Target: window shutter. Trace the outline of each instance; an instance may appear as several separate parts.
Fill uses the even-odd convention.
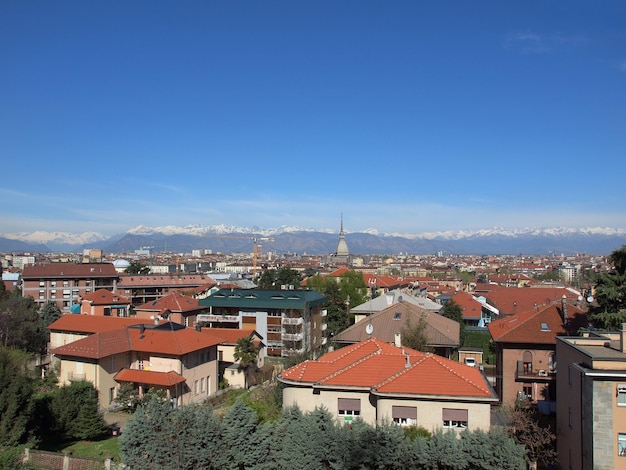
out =
[[[452,409],[444,408],[442,412],[442,417],[443,421],[455,421],[468,422],[468,409]]]
[[[360,411],[360,399],[344,398],[338,398],[338,410],[355,411]]]
[[[417,420],[417,407],[401,406],[392,406],[392,419],[412,419]]]

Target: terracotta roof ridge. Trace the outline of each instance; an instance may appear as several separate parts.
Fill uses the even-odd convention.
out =
[[[405,367],[401,370],[393,374],[379,383],[373,386],[373,390],[383,386],[401,376],[418,365],[426,360],[431,353],[426,353],[419,359],[415,363],[411,363],[409,367]],[[405,358],[407,355],[405,353]],[[412,357],[410,355],[407,356]]]
[[[453,374],[460,378],[473,387],[481,391],[481,392],[485,392],[485,389],[468,378],[444,363],[441,359],[444,359],[439,356],[433,355],[432,354],[432,358],[443,367]]]
[[[369,341],[365,341],[357,343],[352,347],[342,348],[346,350],[345,351],[344,353],[339,355],[334,359],[330,361],[326,363],[334,363],[344,358],[355,351],[357,351],[366,344],[370,341],[374,342],[376,341],[374,340],[369,340]],[[380,349],[381,348],[377,345],[379,351]]]
[[[378,349],[350,364],[320,379],[317,383],[321,383],[331,379],[342,373],[351,369],[362,363],[370,358],[381,354],[381,350]]]

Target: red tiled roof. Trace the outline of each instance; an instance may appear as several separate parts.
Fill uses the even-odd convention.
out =
[[[460,291],[456,292],[452,295],[452,299],[461,307],[462,311],[462,317],[468,319],[472,319],[481,318],[482,305],[470,294],[466,292]]]
[[[534,308],[548,305],[556,301],[560,301],[563,296],[570,300],[574,300],[578,298],[579,293],[571,289],[563,287],[506,287],[490,284],[480,284],[475,289],[476,292],[485,297],[488,302],[499,310],[501,315],[514,314],[527,311]]]
[[[257,332],[253,330],[248,330],[229,328],[201,328],[201,332],[209,334],[214,337],[220,339],[222,344],[236,344],[238,339],[243,337],[258,336]]]
[[[154,328],[128,327],[96,333],[84,338],[53,349],[52,354],[67,356],[97,359],[129,351],[142,352],[167,356],[180,356],[220,344],[222,340],[209,334],[202,333],[190,328],[170,329],[166,327]]]
[[[127,382],[144,384],[167,387],[175,385],[179,383],[183,383],[187,380],[180,375],[173,371],[165,372],[160,372],[143,370],[129,369],[122,369],[119,373],[115,375],[114,379],[119,382]]]
[[[205,307],[200,306],[198,299],[197,299],[183,295],[177,292],[174,292],[156,300],[145,303],[136,307],[135,311],[149,311],[162,312],[168,310],[174,313],[182,313],[205,309]]]
[[[316,361],[307,361],[284,371],[281,375],[281,380],[317,386],[367,388],[378,394],[429,395],[494,399],[492,392],[480,370],[436,355],[423,353],[407,348],[399,348],[374,338],[331,352],[321,357]]]
[[[488,325],[489,331],[494,341],[502,343],[556,344],[556,336],[569,334],[563,322],[563,311],[560,301],[539,309],[533,309],[514,315],[493,321]],[[582,324],[584,316],[584,311],[574,305],[567,305],[567,313],[569,321],[574,325]]]
[[[151,323],[144,319],[134,318],[127,318],[107,316],[81,315],[67,313],[63,315],[58,319],[48,326],[48,329],[55,331],[64,331],[90,334],[122,328],[131,325]]]
[[[112,263],[51,263],[47,264],[42,264],[28,265],[23,268],[22,278],[26,280],[36,278],[83,278],[88,279],[92,278],[111,277],[117,278],[118,274]]]
[[[172,288],[179,287],[184,287],[193,288],[204,285],[208,283],[216,283],[213,279],[206,275],[202,274],[149,274],[145,275],[135,274],[120,274],[117,289],[128,289],[134,287],[167,286]]]
[[[112,292],[105,289],[98,289],[92,293],[82,296],[82,301],[90,301],[94,305],[109,305],[130,304],[130,299],[129,299],[118,294]]]

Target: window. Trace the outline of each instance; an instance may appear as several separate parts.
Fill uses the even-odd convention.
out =
[[[412,426],[417,425],[417,407],[401,406],[392,406],[392,418],[393,422],[402,426]]]
[[[443,408],[442,412],[443,426],[444,428],[463,429],[467,428],[468,424],[468,409],[455,409]]]
[[[205,379],[203,378],[201,378],[200,383],[200,391],[203,392],[205,391]]]
[[[115,398],[115,387],[111,387],[109,390],[109,404],[113,403],[113,402]]]
[[[195,380],[194,385],[194,393],[196,396],[199,392],[199,381],[197,380]]]
[[[401,318],[401,312],[395,312],[393,318],[393,320],[400,320]]]
[[[621,383],[617,385],[617,405],[620,406],[626,406],[626,384]]]
[[[354,416],[360,416],[360,399],[342,398],[338,398],[338,414],[340,417],[344,417],[346,421],[351,421]]]
[[[624,433],[619,433],[618,436],[617,446],[618,448],[618,455],[626,457],[626,434]]]

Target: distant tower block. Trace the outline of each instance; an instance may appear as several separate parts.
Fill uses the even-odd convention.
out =
[[[345,237],[343,225],[343,216],[341,216],[341,224],[339,240],[337,246],[336,250],[335,257],[337,263],[347,264],[349,261],[349,255],[350,257],[348,246],[346,242]]]

